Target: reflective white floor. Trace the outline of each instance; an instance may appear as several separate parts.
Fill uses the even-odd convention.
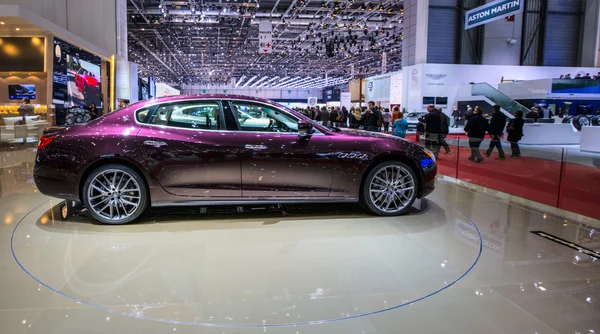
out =
[[[160,210],[149,213],[138,225],[108,226],[93,224],[84,214],[61,218],[59,202],[37,194],[31,180],[32,151],[20,147],[2,154],[0,213],[0,333],[376,333],[600,333],[600,260],[533,234],[529,231],[543,231],[594,250],[600,250],[600,235],[593,225],[577,222],[577,217],[558,211],[544,212],[536,205],[481,189],[471,189],[441,179],[427,210],[395,218],[374,218],[352,205],[338,205],[287,207],[287,215],[275,210],[256,210],[244,213],[199,213],[194,209]]]

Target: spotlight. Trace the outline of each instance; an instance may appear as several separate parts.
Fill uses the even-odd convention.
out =
[[[366,6],[364,4],[359,8],[363,11],[367,10],[366,9]]]
[[[368,9],[370,11],[372,11],[374,8],[372,4],[369,4]]]
[[[383,11],[384,10],[384,6],[382,5],[379,6],[379,11]]]
[[[323,2],[325,1],[321,2],[321,8],[325,8],[326,6],[325,2]]]

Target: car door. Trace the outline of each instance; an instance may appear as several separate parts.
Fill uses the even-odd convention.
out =
[[[139,122],[144,123],[138,135],[138,143],[143,149],[145,160],[152,175],[166,191],[174,195],[207,198],[220,197],[241,198],[241,188],[240,151],[236,139],[236,133],[232,131],[224,131],[221,102],[212,100],[185,100],[176,102],[162,104],[136,113]]]
[[[230,108],[225,109],[225,114],[232,113],[239,129],[237,136],[238,148],[241,152],[242,186],[242,193],[245,198],[303,198],[328,197],[331,185],[334,160],[332,142],[328,136],[318,132],[308,137],[300,137],[298,131],[298,124],[299,118],[272,105],[242,100],[230,100]]]

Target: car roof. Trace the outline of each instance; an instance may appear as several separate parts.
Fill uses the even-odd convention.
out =
[[[204,94],[200,95],[183,95],[164,97],[152,99],[144,102],[149,102],[153,104],[168,102],[174,102],[191,100],[204,99],[237,99],[270,104],[277,104],[274,101],[267,99],[249,96],[228,94]]]

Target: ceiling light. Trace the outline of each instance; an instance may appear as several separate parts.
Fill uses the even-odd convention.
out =
[[[20,31],[20,28],[16,28],[16,31]]]
[[[0,25],[4,25],[6,23],[4,22],[0,22]]]

